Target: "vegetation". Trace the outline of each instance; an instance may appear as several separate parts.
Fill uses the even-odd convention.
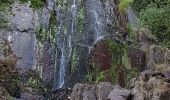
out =
[[[8,27],[9,23],[8,25],[9,19],[10,18],[8,18],[10,13],[9,10],[10,10],[9,5],[10,5],[15,1],[11,0],[0,0],[0,17],[1,15],[0,20],[0,28],[3,28]]]
[[[31,7],[35,9],[41,8],[44,4],[46,1],[47,0],[30,0],[31,4]],[[28,1],[28,0],[19,0],[23,3],[29,2]]]
[[[96,65],[92,61],[91,67],[88,71],[88,75],[86,77],[88,82],[91,83],[98,83],[106,80],[106,76],[111,78],[112,82],[112,84],[116,84],[116,83],[121,80],[117,79],[120,77],[119,74],[123,74],[125,75],[121,76],[125,78],[123,79],[125,82],[129,82],[130,80],[131,79],[137,75],[138,75],[139,72],[135,68],[131,68],[131,67],[128,56],[128,48],[126,44],[122,44],[118,42],[111,40],[107,40],[106,42],[106,46],[107,44],[109,48],[109,52],[111,53],[112,57],[112,64],[109,69],[101,71],[96,70]],[[125,85],[127,85],[126,83]]]
[[[134,0],[120,0],[119,6],[119,10],[124,12],[129,6],[133,1]]]
[[[78,62],[76,51],[76,48],[74,48],[73,51],[71,63],[71,72],[74,73],[76,69]]]
[[[169,25],[170,21],[170,1],[168,0],[138,0],[134,0],[133,7],[136,11],[139,18],[140,18],[142,27],[146,27],[147,28],[151,31],[153,35],[157,36],[159,43],[160,44],[165,46],[170,47],[170,23]]]

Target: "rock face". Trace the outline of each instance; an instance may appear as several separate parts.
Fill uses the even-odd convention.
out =
[[[34,64],[34,57],[35,41],[36,40],[35,37],[34,30],[35,32],[34,17],[33,9],[29,7],[31,5],[27,4],[21,4],[17,1],[11,5],[11,11],[10,9],[11,14],[9,24],[10,30],[4,32],[0,32],[0,37],[5,37],[3,38],[7,39],[11,46],[12,50],[17,57],[20,58],[17,62],[17,68],[21,69],[20,71],[21,73],[26,70],[31,69]]]
[[[131,48],[129,48],[128,52],[128,56],[130,60],[131,66],[131,67],[136,68],[140,71],[144,71],[146,68],[146,55],[144,51],[143,53],[143,51]]]
[[[169,62],[170,56],[170,50],[169,50],[166,48],[154,45],[150,47],[149,55],[148,60],[148,66],[147,64],[148,68],[150,68],[160,70],[170,70],[170,65],[169,67],[170,61]]]
[[[105,100],[109,99],[107,98],[109,94],[113,88],[112,84],[111,84],[107,82],[102,82],[97,85],[79,84],[81,83],[74,84],[76,85],[74,87],[72,93],[70,97],[70,100]]]
[[[16,2],[12,5],[12,9],[13,17],[11,17],[11,27],[16,30],[23,32],[24,31],[28,31],[34,28],[33,25],[33,18],[34,14],[33,13],[33,9],[29,7],[29,4],[22,5],[18,3],[20,2]]]
[[[148,67],[149,69],[143,72],[129,84],[131,84],[131,89],[132,89],[131,93],[133,96],[133,100],[170,100],[170,70],[169,61],[170,57],[169,54],[169,50],[166,48],[158,46],[152,45],[149,50],[148,63]]]
[[[133,96],[133,100],[170,100],[170,79],[166,77],[165,76],[163,73],[157,72],[153,70],[149,70],[142,72],[140,76],[136,78],[135,82],[133,82],[131,88],[132,86],[132,92],[131,92],[134,97]]]
[[[98,41],[100,42],[96,44],[96,45],[93,49],[92,54],[93,58],[92,58],[94,61],[94,63],[99,71],[108,70],[111,66],[112,62],[112,58],[111,51],[109,51],[109,47],[107,43],[105,42],[107,41]]]
[[[88,57],[88,48],[86,47],[78,46],[74,46],[72,52],[72,57],[70,62],[70,66],[67,69],[68,76],[67,77],[66,85],[70,87],[73,87],[75,83],[81,82],[85,82],[85,76],[87,75]]]

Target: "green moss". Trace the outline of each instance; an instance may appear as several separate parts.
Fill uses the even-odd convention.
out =
[[[123,58],[122,58],[127,51],[127,47],[124,45],[112,40],[107,40],[106,43],[108,45],[110,53],[111,53],[112,57],[113,62],[112,60],[113,65],[118,65],[119,66],[123,65]]]
[[[170,19],[170,0],[139,0],[134,0],[134,4],[133,2],[132,6],[136,11],[139,18],[140,18],[142,27],[144,27],[150,30],[153,35],[157,36],[160,45],[162,45],[168,47],[170,47],[170,41],[169,43],[170,37]]]
[[[105,78],[104,71],[101,72],[97,74],[99,75],[97,75],[95,83],[103,82]]]
[[[48,29],[45,29],[41,24],[38,28],[37,26],[36,33],[37,39],[41,42],[43,42],[47,40],[49,40],[54,43],[55,42],[55,38],[57,37],[55,37],[57,30],[57,24],[56,26],[57,21],[56,17],[53,11],[52,13],[51,11],[50,16],[50,20]]]
[[[31,7],[35,9],[38,9],[42,7],[46,1],[44,0],[30,0],[31,2]],[[23,3],[27,3],[29,1],[27,0],[20,0],[22,4]]]
[[[77,67],[78,61],[76,52],[76,48],[74,48],[73,51],[71,63],[71,72],[74,73]]]
[[[85,20],[84,16],[85,17],[84,15],[85,11],[84,13],[84,9],[85,8],[81,7],[79,12],[78,13],[78,29],[77,27],[78,31],[78,32],[82,33],[83,32],[84,24],[84,18]]]
[[[124,12],[129,6],[129,5],[133,3],[133,0],[120,0],[119,6],[119,10],[122,12]]]

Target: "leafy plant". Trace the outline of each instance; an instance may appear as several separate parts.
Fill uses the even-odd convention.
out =
[[[31,7],[35,9],[41,8],[44,4],[46,1],[44,0],[30,0],[31,4]],[[23,3],[27,3],[29,1],[27,0],[19,0]]]
[[[0,17],[1,15],[0,20],[0,28],[3,28],[8,27],[9,23],[9,19],[10,11],[9,13],[10,8],[8,7],[15,1],[11,0],[0,0]]]
[[[119,6],[119,10],[124,12],[129,6],[132,2],[133,4],[133,0],[120,0]]]
[[[140,13],[140,17],[142,25],[147,26],[148,29],[151,30],[152,34],[156,35],[160,43],[164,43],[167,44],[166,41],[167,43],[170,39],[170,23],[169,25],[170,21],[170,6],[162,7],[163,8],[158,8],[157,5],[153,4],[149,5],[148,6],[144,11],[143,9]]]
[[[155,35],[158,39],[160,45],[163,45],[167,47],[170,47],[170,41],[169,43],[170,37],[170,9],[170,0],[134,0],[134,4],[133,2],[132,6],[136,11],[139,18],[140,18],[142,27],[145,27],[149,29],[153,35]]]

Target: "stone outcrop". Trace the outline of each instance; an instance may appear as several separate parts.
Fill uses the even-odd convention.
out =
[[[167,49],[167,48],[159,46],[153,45],[150,47],[148,58],[148,66],[147,64],[148,68],[150,68],[162,71],[163,70],[170,70],[170,65],[169,67],[170,63],[170,60],[169,62],[170,56],[170,50]]]
[[[121,87],[118,85],[116,85],[113,90],[112,90],[108,96],[108,99],[111,100],[129,100],[130,96],[130,91]]]
[[[34,28],[33,25],[33,18],[34,16],[33,9],[29,7],[29,4],[24,4],[26,5],[19,4],[19,2],[15,2],[12,6],[12,9],[13,17],[11,17],[11,26],[14,30],[18,31],[17,30],[22,32],[24,31],[28,31]]]
[[[131,67],[138,69],[140,71],[144,71],[146,68],[146,64],[147,66],[146,61],[146,56],[145,52],[142,51],[137,49],[131,48],[129,48],[128,52],[128,56],[130,61]]]
[[[75,87],[74,85],[73,90],[70,97],[70,100],[105,100],[109,99],[107,98],[109,94],[112,90],[113,88],[112,84],[111,84],[107,82],[102,82],[96,85],[81,84],[79,83],[75,84]]]
[[[132,81],[130,84],[131,93],[133,96],[133,100],[170,100],[170,70],[169,61],[170,57],[169,55],[169,51],[167,48],[159,46],[153,45],[152,45],[149,50],[148,61],[148,66],[147,64],[148,70],[141,72],[141,74],[139,76],[132,80]]]
[[[133,96],[133,100],[170,100],[170,78],[169,78],[164,74],[157,71],[151,70],[147,70],[143,72],[131,83],[132,92],[131,90],[131,92]]]

